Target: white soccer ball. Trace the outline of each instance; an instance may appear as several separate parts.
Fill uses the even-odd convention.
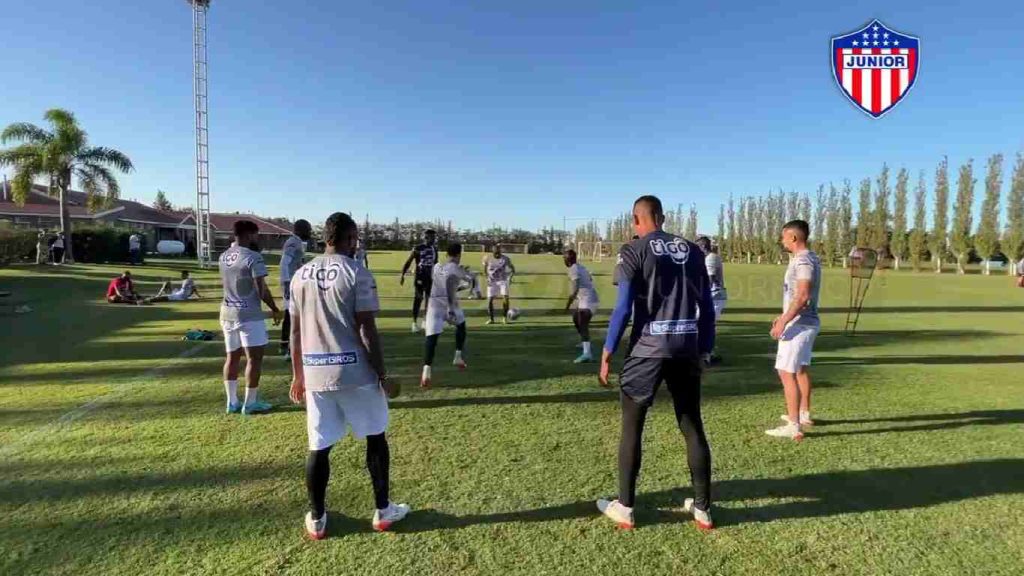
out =
[[[510,308],[507,314],[508,321],[514,321],[520,317],[520,310],[516,308]]]

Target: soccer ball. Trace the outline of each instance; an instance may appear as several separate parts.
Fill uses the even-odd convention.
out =
[[[514,321],[520,317],[520,313],[519,309],[515,308],[510,308],[507,314],[508,321]]]

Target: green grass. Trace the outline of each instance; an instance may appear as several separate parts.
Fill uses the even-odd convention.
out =
[[[106,306],[101,298],[114,266],[0,269],[0,288],[35,310],[23,316],[0,310],[0,574],[781,574],[1020,574],[1024,565],[1024,339],[1024,293],[1003,276],[884,272],[875,278],[856,338],[841,335],[849,281],[840,269],[825,272],[823,331],[814,358],[816,427],[800,445],[764,437],[784,409],[772,367],[774,347],[766,332],[780,304],[781,267],[729,264],[730,306],[720,327],[720,348],[727,362],[705,376],[703,410],[714,457],[717,532],[703,536],[677,510],[689,490],[684,448],[665,397],[659,398],[648,426],[635,532],[621,533],[594,512],[592,500],[615,493],[618,410],[615,394],[597,388],[594,366],[573,366],[575,332],[561,310],[567,290],[564,268],[556,256],[518,256],[514,295],[525,316],[514,326],[483,327],[483,304],[470,301],[469,371],[461,375],[450,368],[451,334],[442,339],[434,391],[415,389],[423,339],[408,332],[410,288],[397,286],[401,254],[371,254],[381,291],[384,341],[389,368],[405,383],[405,394],[391,405],[392,495],[414,507],[414,514],[391,535],[369,532],[372,501],[361,444],[348,438],[335,448],[329,497],[330,539],[316,544],[303,539],[305,429],[302,409],[286,405],[288,370],[279,358],[270,359],[263,393],[283,408],[262,417],[224,416],[220,371],[222,344],[180,342],[186,328],[218,329],[216,276],[201,272],[199,285],[211,298],[197,303],[128,307]],[[145,292],[176,276],[180,264],[165,260],[136,270]],[[592,265],[605,304],[611,303],[610,262]],[[597,319],[599,337],[606,326],[607,311]]]

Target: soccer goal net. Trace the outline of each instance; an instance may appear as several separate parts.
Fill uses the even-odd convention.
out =
[[[514,254],[527,254],[529,245],[527,244],[501,243],[499,245],[503,253]]]
[[[579,258],[585,260],[600,262],[613,256],[613,248],[612,243],[599,241],[576,242],[576,251]]]
[[[486,245],[482,244],[463,244],[463,252],[477,252],[482,253],[487,251]]]

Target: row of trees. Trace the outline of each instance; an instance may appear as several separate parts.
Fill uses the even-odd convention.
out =
[[[777,239],[782,225],[788,220],[799,218],[810,222],[813,243],[823,262],[830,266],[843,261],[853,246],[869,247],[877,250],[882,258],[890,258],[898,270],[908,259],[916,270],[931,262],[936,272],[941,272],[943,263],[953,260],[960,274],[971,257],[976,256],[987,263],[1001,255],[1013,263],[1024,256],[1024,155],[1018,153],[1012,173],[1004,225],[1001,229],[1003,176],[1003,155],[995,154],[988,159],[984,184],[984,197],[976,228],[974,224],[975,177],[973,161],[969,160],[959,167],[950,220],[950,185],[948,160],[944,157],[935,170],[931,228],[928,227],[928,193],[924,170],[919,173],[913,195],[913,213],[910,219],[910,176],[904,167],[899,170],[892,185],[889,165],[884,165],[876,179],[864,178],[858,184],[856,220],[853,209],[853,186],[847,179],[839,189],[832,185],[818,187],[812,214],[812,202],[807,194],[770,192],[765,196],[740,198],[737,204],[732,197],[720,207],[718,218],[718,243],[725,258],[734,261],[781,262],[783,256]]]

